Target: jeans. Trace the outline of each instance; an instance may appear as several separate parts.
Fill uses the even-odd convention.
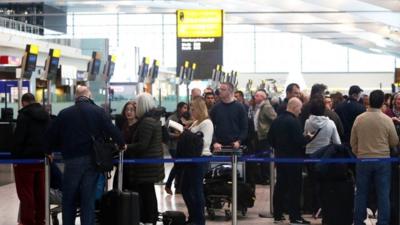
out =
[[[387,162],[369,162],[365,163],[358,163],[356,169],[356,183],[355,206],[355,218],[354,225],[365,225],[364,221],[366,218],[366,213],[368,194],[368,189],[371,184],[375,186],[376,190],[376,194],[378,198],[378,216],[377,225],[388,225],[390,221],[390,200],[389,196],[390,192],[391,174],[391,164]]]
[[[80,208],[80,213],[81,225],[95,225],[95,205],[96,189],[99,173],[95,169],[90,156],[83,156],[64,160],[65,164],[63,183],[63,191],[62,206],[63,212],[62,217],[63,221],[63,225],[75,225],[75,221],[78,205]]]
[[[179,174],[180,174],[177,170],[179,169],[174,165],[171,170],[166,182],[166,187],[171,188],[172,184],[172,182],[175,178],[175,187],[176,189],[180,189],[180,179]],[[169,152],[172,158],[175,158],[176,156],[176,149],[169,149]]]
[[[205,225],[205,218],[204,213],[205,203],[205,199],[203,187],[203,182],[205,167],[209,164],[205,165],[202,162],[197,164],[185,165],[183,169],[182,178],[182,196],[187,207],[189,216],[188,221],[193,223],[197,225]]]

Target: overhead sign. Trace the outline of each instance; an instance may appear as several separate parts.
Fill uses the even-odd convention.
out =
[[[223,10],[176,10],[177,30],[177,74],[186,61],[197,64],[196,72],[193,79],[211,79],[212,71],[216,64],[223,64]]]
[[[223,21],[223,10],[177,10],[177,36],[180,37],[192,38],[205,37],[222,37],[223,33],[222,21]]]

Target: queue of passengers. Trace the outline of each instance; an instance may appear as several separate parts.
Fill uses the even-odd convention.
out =
[[[282,101],[278,98],[271,98],[265,90],[257,90],[248,102],[244,97],[243,92],[236,90],[231,83],[221,83],[218,89],[207,88],[202,92],[197,88],[192,89],[191,102],[179,102],[176,109],[167,119],[167,128],[170,121],[180,122],[186,131],[203,134],[198,157],[209,157],[226,146],[237,148],[244,144],[248,147],[246,154],[263,153],[263,157],[270,157],[269,150],[273,149],[276,158],[306,158],[331,145],[350,149],[357,158],[390,158],[391,151],[398,146],[400,131],[400,94],[385,94],[379,90],[374,90],[368,95],[363,95],[363,91],[357,84],[350,87],[347,96],[340,93],[329,94],[325,84],[312,85],[310,97],[302,93],[298,84],[293,83],[286,86],[286,96]],[[82,225],[95,225],[95,187],[99,176],[91,160],[91,135],[105,135],[112,138],[128,159],[147,158],[164,158],[162,143],[167,144],[170,156],[177,157],[178,142],[185,136],[180,132],[163,128],[160,121],[163,111],[156,106],[153,96],[147,93],[140,94],[135,100],[126,103],[114,126],[105,111],[93,102],[89,88],[85,86],[78,86],[74,105],[63,110],[51,121],[49,115],[30,93],[22,95],[22,108],[18,115],[13,156],[17,158],[39,158],[55,149],[61,150],[65,166],[63,180],[63,225],[74,225],[78,206]],[[355,179],[355,188],[351,186],[351,194],[354,198],[354,212],[351,204],[351,212],[341,220],[332,220],[330,216],[334,212],[326,205],[321,194],[326,188],[319,178],[314,165],[310,164],[306,166],[313,187],[312,212],[315,216],[322,207],[323,224],[363,224],[366,217],[367,200],[371,183],[377,195],[378,225],[388,225],[394,216],[391,212],[391,164],[383,161],[356,164],[355,173],[346,178]],[[303,163],[277,163],[276,168],[276,182],[270,181],[275,187],[273,203],[274,207],[274,223],[284,222],[288,213],[290,224],[311,224],[302,217],[301,206]],[[44,167],[40,165],[30,165],[14,164],[17,194],[20,200],[20,224],[25,225],[44,225],[44,195]],[[140,221],[145,224],[156,224],[159,215],[154,185],[164,179],[164,165],[160,163],[148,164],[124,164],[123,189],[138,192],[140,201]],[[205,203],[203,189],[203,178],[209,167],[206,162],[196,166],[184,168],[173,166],[164,189],[168,194],[172,194],[172,182],[175,178],[175,194],[181,193],[188,210],[188,224],[205,225]],[[248,182],[255,188],[256,174],[260,174],[266,182],[269,178],[269,167],[248,163]],[[82,129],[82,124],[87,124],[86,128]]]

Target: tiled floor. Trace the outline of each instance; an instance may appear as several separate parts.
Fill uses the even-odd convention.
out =
[[[270,225],[274,224],[272,219],[268,218],[261,218],[257,215],[261,212],[267,212],[269,209],[269,186],[262,185],[258,185],[256,192],[257,199],[256,199],[254,207],[249,209],[247,215],[243,217],[238,212],[238,224],[245,225]],[[15,189],[14,183],[13,183],[0,186],[0,225],[17,225],[17,220],[18,206],[19,204]],[[185,205],[182,199],[181,195],[168,195],[164,190],[164,185],[156,185],[156,189],[159,206],[159,211],[174,210],[179,210],[187,213]],[[217,212],[217,216],[215,220],[211,220],[207,219],[207,225],[226,225],[231,224],[231,221],[226,221],[222,210]],[[310,215],[305,215],[304,217],[312,222],[312,224],[321,224],[321,220],[313,220]],[[376,224],[371,221],[367,221],[367,225]],[[289,224],[288,220],[287,222],[283,224]],[[77,220],[77,224],[79,224],[79,220]]]

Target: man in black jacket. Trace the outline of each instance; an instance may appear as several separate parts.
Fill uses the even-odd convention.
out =
[[[363,91],[359,86],[355,85],[354,85],[350,87],[349,92],[349,99],[344,102],[343,102],[337,106],[335,110],[336,112],[340,118],[343,125],[344,131],[343,143],[350,147],[350,141],[351,131],[356,117],[366,111],[365,107],[360,103],[358,102],[361,96],[361,92],[363,92]]]
[[[98,174],[92,161],[92,141],[91,134],[95,137],[102,137],[100,136],[111,137],[121,148],[126,148],[124,141],[121,134],[116,127],[112,124],[111,120],[104,110],[98,106],[90,99],[91,93],[87,87],[83,86],[78,86],[76,90],[76,97],[74,105],[63,110],[59,113],[48,134],[51,148],[60,147],[65,164],[63,182],[63,197],[62,202],[63,216],[63,225],[75,225],[76,210],[79,205],[80,211],[81,225],[95,225],[94,215],[96,187]]]
[[[292,97],[296,97],[299,98],[301,94],[300,90],[300,86],[296,83],[290,83],[286,88],[286,97],[282,103],[277,107],[276,113],[279,115],[286,111],[287,106],[288,102]]]
[[[276,158],[303,158],[305,153],[304,148],[306,144],[306,139],[303,135],[303,130],[297,117],[299,116],[302,106],[302,102],[297,97],[293,97],[288,102],[286,111],[281,114],[272,122],[267,139],[274,149]],[[276,166],[277,174],[273,200],[274,212],[274,222],[282,222],[286,219],[283,217],[285,196],[288,195],[288,207],[290,223],[293,224],[311,224],[301,217],[300,208],[300,203],[302,179],[302,164],[298,163],[278,163]]]
[[[23,108],[18,113],[17,124],[15,132],[15,147],[12,152],[13,158],[36,159],[43,159],[45,156],[44,134],[50,119],[49,115],[41,105],[35,102],[35,97],[30,92],[23,95],[21,100]],[[14,173],[17,192],[20,202],[20,218],[21,224],[28,225],[45,225],[45,200],[44,189],[45,179],[44,164],[14,164]]]

